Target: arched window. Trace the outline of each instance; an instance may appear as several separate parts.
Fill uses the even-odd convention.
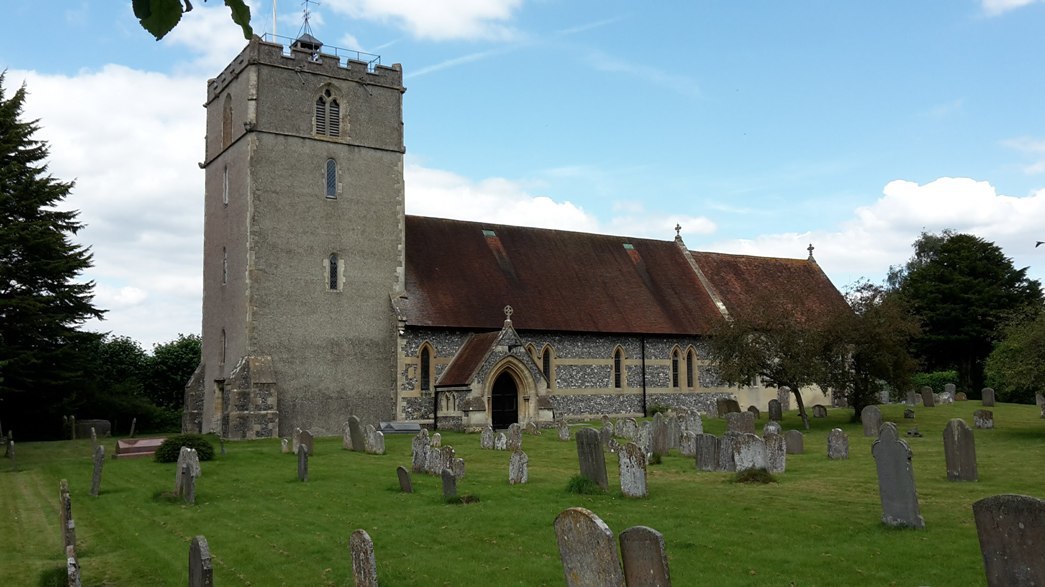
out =
[[[222,135],[221,133],[222,148],[226,147],[231,143],[232,135],[232,102],[230,94],[226,94],[223,104],[222,113]]]
[[[229,176],[228,167],[229,166],[225,165],[223,171],[223,183],[222,187],[223,195],[223,204],[227,206],[229,202]]]
[[[686,383],[687,387],[692,388],[696,387],[696,381],[695,377],[696,369],[696,362],[697,360],[695,351],[691,348],[687,350],[686,371]]]
[[[671,357],[671,387],[678,388],[679,384],[680,354],[678,349],[673,349]]]
[[[420,382],[420,389],[423,391],[429,391],[431,388],[431,353],[430,348],[426,345],[421,348],[420,355],[420,372],[419,376]]]
[[[617,389],[623,388],[624,382],[624,372],[623,368],[624,354],[622,349],[618,348],[614,351],[613,362],[613,387]]]
[[[341,121],[340,106],[339,101],[327,87],[317,99],[315,103],[315,110],[314,123],[316,135],[335,137],[340,136]]]
[[[222,272],[222,283],[223,285],[227,283],[228,275],[228,262],[227,251],[226,247],[223,247]]]
[[[326,189],[325,194],[327,198],[334,199],[337,197],[337,164],[335,160],[331,158],[326,161],[325,174],[326,181],[325,182]]]
[[[224,364],[226,361],[227,345],[227,341],[226,332],[224,327],[221,332],[221,364]]]
[[[338,290],[339,278],[338,256],[336,253],[332,253],[329,257],[328,268],[328,289],[333,290]]]
[[[315,106],[315,132],[319,135],[327,135],[327,122],[328,118],[327,113],[327,100],[324,96],[320,96],[317,100]]]
[[[550,346],[545,346],[542,353],[541,359],[542,371],[548,383],[548,388],[550,389],[554,387],[554,376],[552,372],[552,350]]]

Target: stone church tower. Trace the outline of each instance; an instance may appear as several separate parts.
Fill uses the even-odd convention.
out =
[[[349,414],[367,421],[393,420],[397,327],[390,296],[398,296],[404,289],[404,215],[402,77],[400,66],[387,67],[331,55],[310,35],[303,36],[289,49],[254,38],[221,74],[208,82],[206,111],[204,280],[202,361],[187,388],[184,430],[218,433],[231,439],[288,436],[296,426],[320,434],[337,434]]]

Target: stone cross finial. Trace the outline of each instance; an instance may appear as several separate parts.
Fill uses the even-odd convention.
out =
[[[813,253],[813,251],[815,247],[810,243],[807,249],[809,253],[808,260],[814,260]]]
[[[513,309],[510,305],[506,305],[504,309],[504,313],[506,317],[507,320],[510,320],[513,313]]]
[[[677,223],[675,227],[676,233],[676,237],[680,237],[680,232],[682,228],[680,224]]]

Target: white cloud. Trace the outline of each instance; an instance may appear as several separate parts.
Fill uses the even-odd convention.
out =
[[[185,14],[179,23],[162,41],[175,45],[180,45],[199,56],[191,64],[182,67],[187,71],[199,72],[205,76],[211,76],[222,71],[242,50],[247,43],[239,26],[232,21],[229,8],[218,2],[207,3],[194,3],[192,11]],[[247,2],[251,10],[252,22],[256,34],[262,34],[267,28],[266,23],[271,23],[271,17],[267,20],[259,14],[257,0]],[[195,85],[194,89],[203,88]]]
[[[1036,174],[1045,173],[1045,140],[1022,137],[1003,141],[1002,144],[1031,157],[1035,161],[1023,167],[1023,171],[1028,174]]]
[[[511,40],[519,37],[519,33],[508,24],[524,0],[445,0],[438,2],[427,0],[325,0],[326,7],[354,18],[391,23],[403,29],[416,38],[440,41],[455,39]]]
[[[584,61],[590,66],[599,71],[610,73],[621,74],[652,83],[680,94],[698,98],[702,93],[696,81],[687,76],[664,71],[646,64],[630,62],[607,54],[601,51],[592,49],[588,51],[584,57]]]
[[[981,5],[985,13],[990,16],[994,16],[1035,3],[1037,0],[981,0]]]

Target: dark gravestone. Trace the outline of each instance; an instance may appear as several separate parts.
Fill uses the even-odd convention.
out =
[[[399,482],[401,491],[407,493],[412,493],[412,482],[409,471],[400,465],[397,469],[397,475]]]
[[[912,407],[916,405],[916,393],[912,390],[906,391],[906,406]]]
[[[608,480],[606,468],[604,451],[600,439],[599,431],[593,428],[585,428],[577,432],[576,437],[580,475],[598,484],[604,491],[608,489]]]
[[[646,455],[638,445],[629,442],[618,452],[621,493],[626,497],[643,498],[648,497],[646,459]]]
[[[197,477],[194,473],[189,464],[185,463],[181,468],[181,486],[178,493],[182,498],[185,503],[191,504],[195,504],[196,482]]]
[[[740,433],[730,432],[725,432],[719,439],[718,446],[719,444],[718,471],[723,472],[736,472],[736,463],[734,459],[734,444]]]
[[[457,497],[456,477],[451,469],[446,468],[442,470],[441,474],[443,497],[448,499]]]
[[[774,421],[778,421],[778,422],[782,420],[782,408],[781,404],[779,400],[774,398],[769,401],[768,418]]]
[[[834,428],[829,432],[828,439],[828,458],[831,460],[841,460],[848,459],[849,443],[847,434],[839,428]]]
[[[958,418],[950,419],[945,428],[943,434],[945,457],[948,481],[976,481],[978,477],[974,435],[972,429],[962,420]]]
[[[995,393],[994,388],[983,388],[981,392],[982,405],[986,407],[991,407],[995,406]]]
[[[756,420],[760,419],[760,415],[761,415],[760,411],[756,406],[752,405],[748,407],[746,411],[754,415],[755,420]]]
[[[766,470],[770,473],[784,473],[786,470],[786,460],[787,448],[785,438],[779,434],[769,434],[764,437],[765,447]]]
[[[863,408],[860,415],[863,428],[863,433],[865,437],[877,437],[882,423],[882,416],[879,408],[874,405],[870,405]]]
[[[817,404],[812,407],[813,418],[827,418],[827,408],[821,404]]]
[[[378,587],[375,552],[372,540],[366,530],[358,529],[352,533],[349,544],[355,587]]]
[[[928,407],[935,407],[935,397],[933,393],[932,388],[928,386],[923,386],[921,389],[921,394],[923,406]]]
[[[129,436],[130,438],[134,438],[136,429],[136,418],[137,417],[133,418],[132,419]]]
[[[784,437],[786,444],[786,452],[789,454],[804,454],[804,436],[799,430],[790,430],[784,433]]]
[[[1045,501],[1032,497],[1010,494],[1001,494],[981,499],[972,505],[986,576],[988,587],[1029,586],[1045,586],[1045,559],[1042,549],[1045,544]]]
[[[662,414],[659,411],[654,417],[652,427],[652,453],[661,456],[665,456],[669,454],[670,447],[669,438],[669,429],[668,424]]]
[[[711,434],[706,433],[696,434],[695,443],[695,457],[696,469],[699,471],[717,471],[719,468],[719,442],[717,437]]]
[[[348,418],[349,432],[353,451],[358,452],[365,452],[366,445],[364,431],[359,418],[353,415]]]
[[[954,397],[955,401],[967,401],[967,394],[964,392],[957,392]]]
[[[598,516],[584,508],[574,507],[563,511],[557,517],[554,523],[560,555],[567,587],[624,587],[625,583],[612,531]]]
[[[91,488],[90,495],[95,496],[99,495],[102,478],[102,470],[105,458],[104,457],[105,453],[104,446],[99,445],[95,447],[94,456],[94,463]]]
[[[738,413],[741,411],[737,400],[727,398],[717,399],[716,403],[717,413],[719,417],[723,417],[729,413]]]
[[[308,452],[309,456],[314,456],[314,439],[312,434],[309,430],[305,430],[300,433],[299,438],[299,443],[304,446],[305,446]]]
[[[298,461],[297,474],[298,472],[298,479],[303,482],[308,480],[308,451],[306,446],[302,444],[299,444],[297,453]]]
[[[72,547],[75,549],[76,542],[75,525],[71,509],[71,500],[68,483],[67,479],[61,479],[59,488],[60,496],[60,512],[61,528],[64,548]]]
[[[427,429],[421,429],[412,441],[412,472],[425,472],[429,456],[430,446],[430,441]]]
[[[190,545],[189,558],[189,568],[188,583],[189,587],[213,587],[213,573],[211,557],[207,541],[204,536],[199,535],[194,537]]]
[[[890,526],[903,526],[923,529],[925,524],[920,512],[911,461],[912,454],[906,442],[899,438],[895,425],[891,423],[887,423],[882,426],[878,440],[873,443],[872,452],[876,462],[880,496],[883,511],[882,522]]]
[[[619,537],[624,576],[627,587],[635,587],[644,586],[671,587],[671,582],[664,538],[662,534],[654,529],[643,526],[635,526],[623,531]]]
[[[915,419],[915,412],[913,409],[909,408],[905,408],[903,415],[904,419]]]

